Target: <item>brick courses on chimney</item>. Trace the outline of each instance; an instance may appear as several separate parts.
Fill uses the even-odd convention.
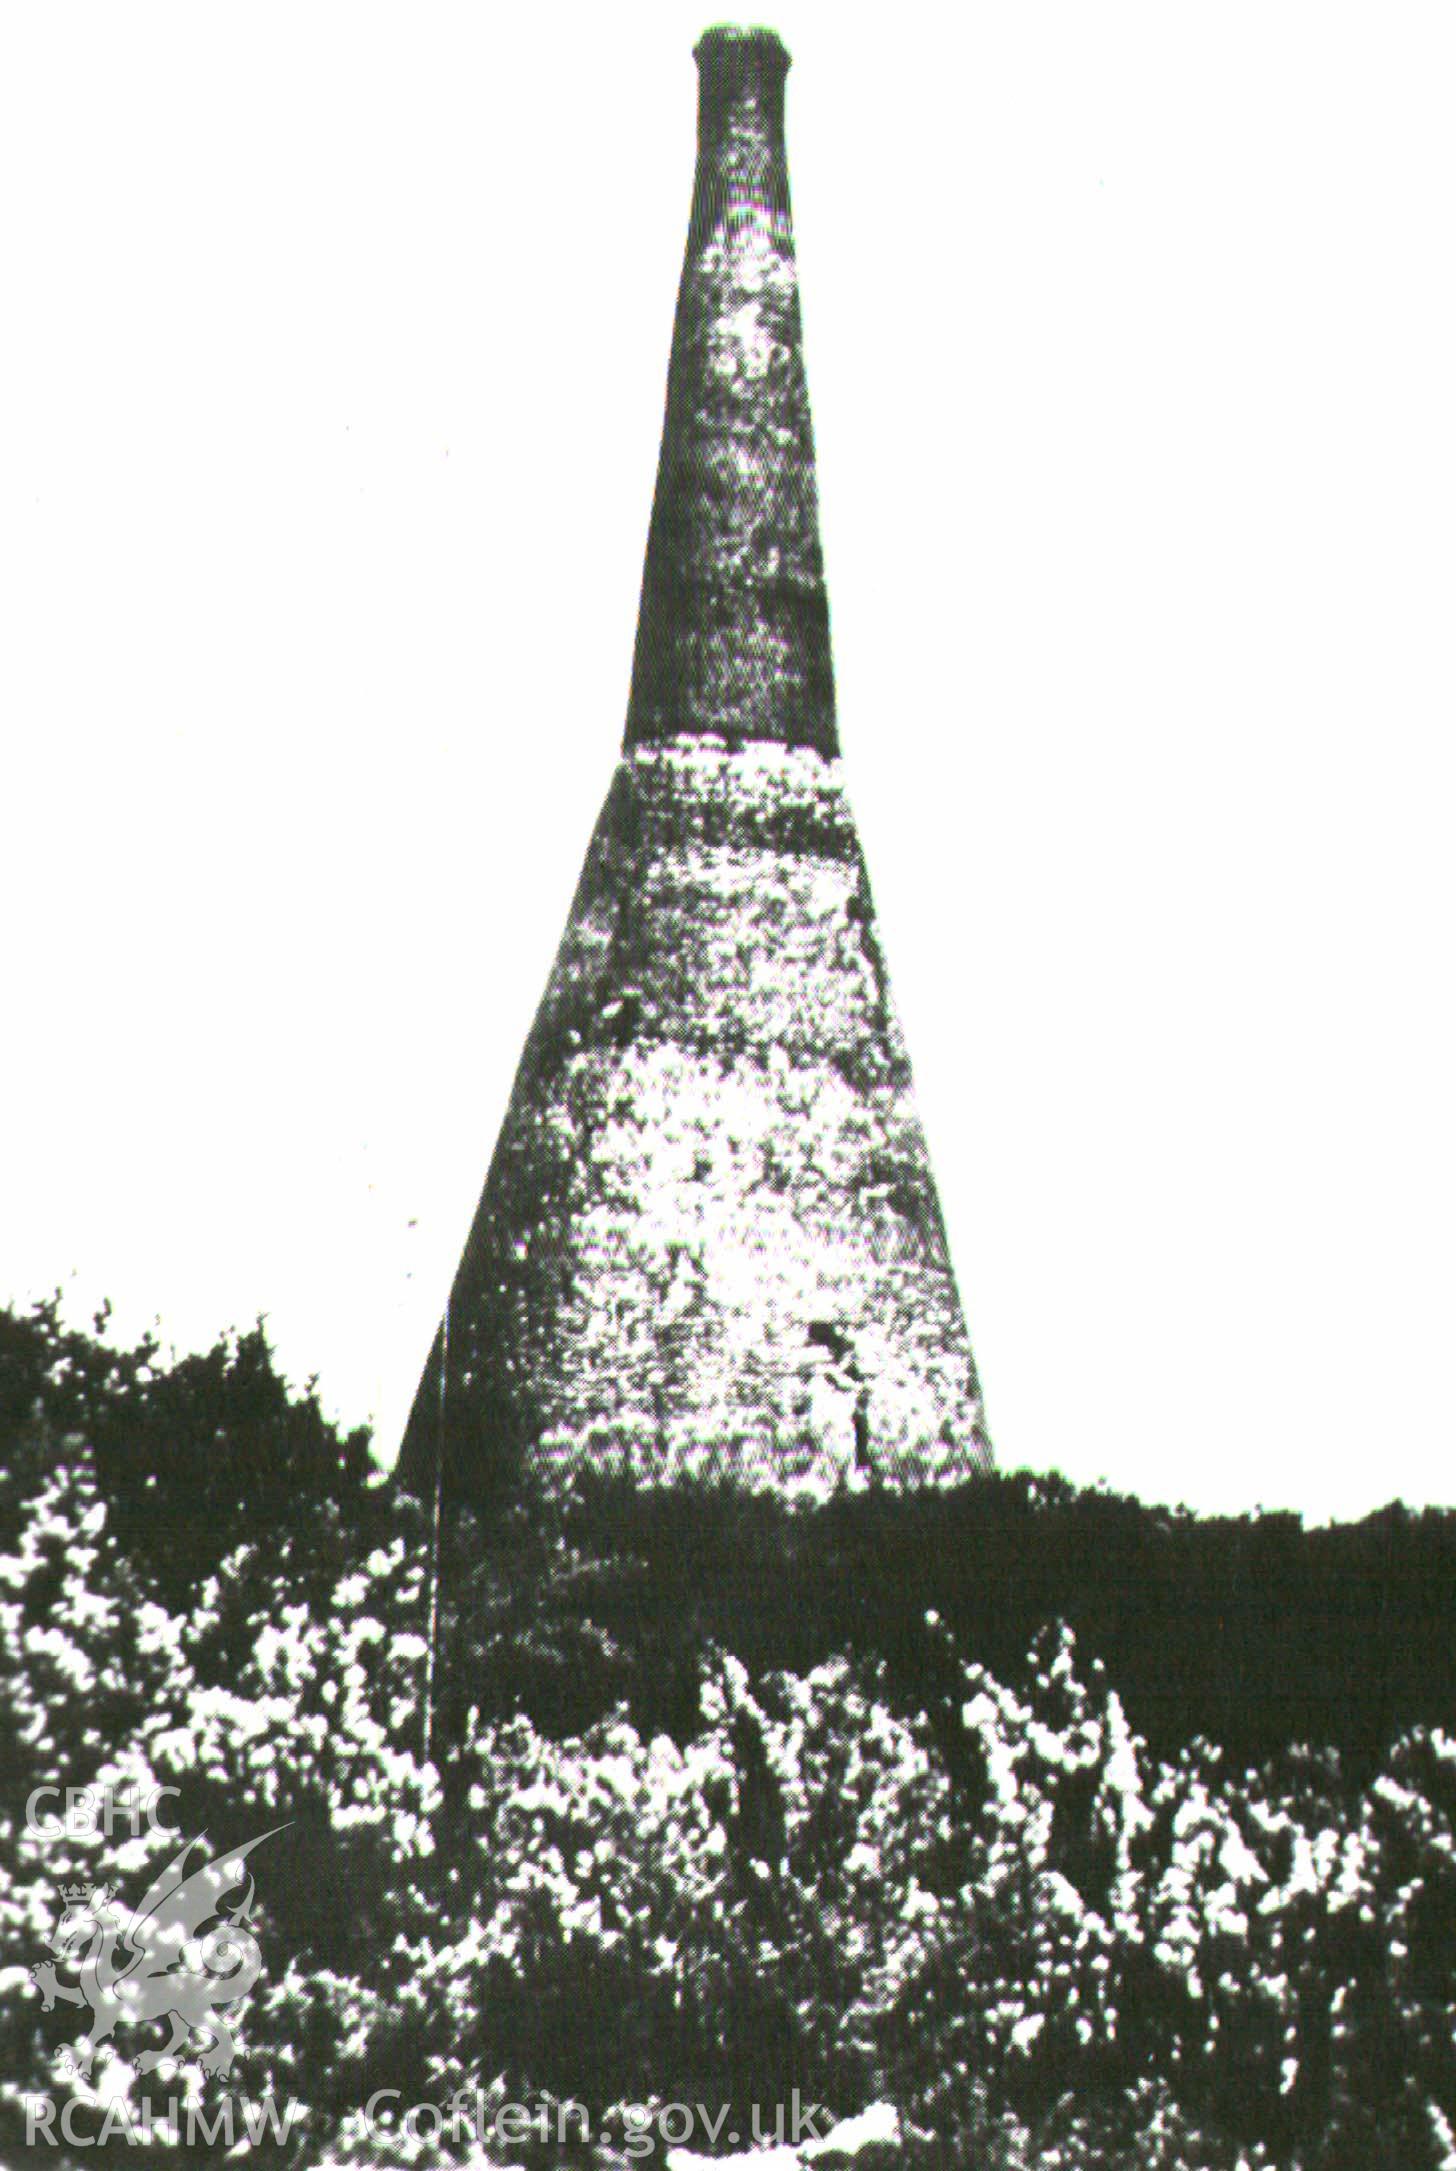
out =
[[[698,159],[622,758],[590,847],[554,969],[524,1054],[442,1329],[426,1363],[398,1467],[404,1484],[467,1499],[527,1473],[556,1492],[590,1469],[650,1484],[709,1479],[819,1500],[843,1487],[952,1484],[991,1464],[976,1374],[841,768],[783,130],[786,52],[772,32],[717,29],[701,40]]]

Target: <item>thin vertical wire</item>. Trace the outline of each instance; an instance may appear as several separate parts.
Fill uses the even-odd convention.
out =
[[[447,1295],[441,1330],[437,1439],[433,1493],[430,1562],[430,1586],[423,1715],[423,1753],[425,1762],[431,1760],[433,1749],[434,1686],[438,1634],[442,1489],[449,1337],[449,1299]]]

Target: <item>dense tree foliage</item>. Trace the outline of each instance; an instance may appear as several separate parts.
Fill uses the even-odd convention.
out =
[[[375,2088],[439,2102],[460,2085],[581,2100],[598,2116],[627,2102],[770,2106],[796,2088],[844,2117],[881,2098],[900,2108],[908,2156],[999,2171],[1164,2165],[1168,2171],[1436,2171],[1456,2156],[1456,1750],[1451,1713],[1452,1519],[1392,1512],[1349,1530],[1302,1532],[1290,1518],[1213,1523],[1021,1477],[928,1503],[863,1497],[811,1515],[729,1495],[582,1495],[562,1510],[523,1500],[446,1532],[438,1660],[427,1736],[430,1528],[414,1503],[370,1482],[367,1451],[279,1381],[261,1331],[174,1364],[66,1329],[47,1306],[0,1324],[0,2160],[19,2159],[26,2090],[164,2103],[199,2076],[135,2071],[140,2037],[104,2046],[84,2079],[58,2067],[84,2016],[43,2008],[28,1970],[45,1953],[63,1883],[111,1878],[131,1903],[176,1845],[165,1833],[45,1839],[24,1826],[31,1789],[111,1781],[178,1786],[183,1827],[217,1851],[281,1825],[255,1859],[262,1976],[239,2005],[239,2091],[297,2097],[307,2118],[284,2159],[398,2164],[431,2151],[370,2139],[359,2115]]]

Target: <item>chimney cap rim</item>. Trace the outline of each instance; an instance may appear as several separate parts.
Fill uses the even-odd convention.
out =
[[[777,65],[780,73],[786,73],[791,63],[791,56],[777,32],[768,27],[718,24],[706,28],[694,48],[694,58],[700,69],[731,54],[746,56],[750,54],[764,62]]]

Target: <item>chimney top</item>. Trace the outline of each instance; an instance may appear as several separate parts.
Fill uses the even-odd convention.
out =
[[[791,57],[775,31],[753,26],[716,25],[706,29],[694,50],[694,57],[703,73],[710,68],[725,68],[733,63],[771,68],[781,77],[791,65]]]

